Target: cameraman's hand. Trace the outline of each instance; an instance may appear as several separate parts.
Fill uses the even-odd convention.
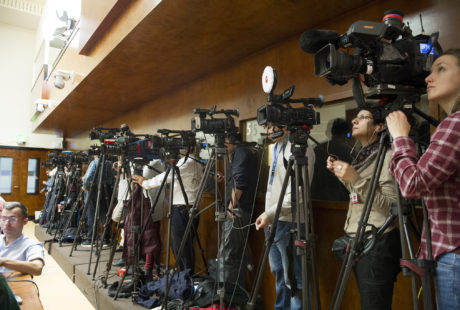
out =
[[[144,180],[145,180],[147,179],[139,175],[132,175],[132,177],[133,183],[137,183],[138,184],[142,187],[142,184]]]
[[[267,216],[265,212],[264,212],[257,218],[255,224],[256,230],[258,230],[261,228],[269,228],[270,224],[270,220],[268,216]]]
[[[405,137],[409,136],[410,126],[407,119],[406,115],[401,111],[396,111],[391,113],[386,117],[386,121],[388,129],[388,130],[393,138],[394,139],[398,137]]]
[[[331,171],[339,178],[343,181],[347,183],[353,183],[358,179],[359,175],[355,169],[349,164],[345,162],[339,160],[335,160],[332,164],[332,169]]]
[[[334,158],[330,156],[328,156],[326,163],[327,168],[330,172],[334,173],[334,168],[333,170],[334,164],[335,158]]]

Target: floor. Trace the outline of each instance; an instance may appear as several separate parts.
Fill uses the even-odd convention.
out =
[[[45,251],[45,265],[41,276],[34,277],[34,280],[38,286],[41,301],[44,309],[47,310],[59,310],[63,309],[70,310],[91,310],[95,309],[59,266],[53,258]],[[23,231],[25,235],[31,238],[36,239],[34,235],[35,225],[31,220],[25,226]]]

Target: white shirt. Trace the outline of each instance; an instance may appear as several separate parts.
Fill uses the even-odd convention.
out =
[[[29,262],[36,259],[40,259],[44,262],[44,256],[43,243],[39,242],[27,237],[23,234],[12,242],[6,246],[5,239],[5,235],[0,235],[0,257],[16,260]],[[0,273],[5,273],[14,271],[4,267],[0,267]]]
[[[283,156],[286,161],[288,161],[291,154],[291,144],[288,140],[283,152],[282,142],[278,143],[277,151],[278,155],[278,159],[275,168],[272,183],[270,185],[270,178],[273,169],[275,154],[275,144],[270,145],[269,152],[271,161],[270,165],[269,174],[265,203],[265,214],[270,218],[270,222],[273,222],[279,197],[280,196],[283,183],[286,173],[286,169],[284,165]],[[279,219],[281,221],[292,221],[291,202],[291,177],[288,183],[283,201]],[[310,185],[312,181],[315,161],[315,154],[312,147],[308,146],[306,153],[308,160],[308,172]]]
[[[189,205],[193,204],[196,201],[201,179],[203,175],[203,170],[201,164],[197,162],[189,156],[191,158],[182,157],[177,163],[182,181],[188,200]],[[173,198],[173,205],[185,205],[186,203],[181,190],[180,184],[176,175],[174,179]],[[150,179],[143,181],[142,186],[145,189],[152,189],[160,186],[165,176],[166,171]],[[171,179],[172,171],[170,171],[166,182],[171,184]]]

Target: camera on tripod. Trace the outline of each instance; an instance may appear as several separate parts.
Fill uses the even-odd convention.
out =
[[[239,113],[238,109],[234,110],[221,110],[217,111],[215,105],[210,109],[199,109],[201,108],[194,109],[194,114],[198,114],[198,117],[194,117],[191,121],[191,128],[193,132],[201,131],[205,134],[220,134],[222,135],[231,133],[235,133],[239,130],[235,123],[233,116],[239,117]],[[227,118],[213,118],[217,114],[224,114]],[[211,119],[205,119],[208,114]]]
[[[48,168],[60,166],[62,167],[66,165],[66,159],[63,155],[56,151],[48,154],[48,158],[46,161],[42,163],[42,167],[46,167]]]
[[[438,41],[439,32],[429,36],[421,34],[416,36],[412,36],[412,30],[403,21],[403,12],[395,10],[384,12],[383,22],[359,21],[353,23],[345,34],[341,35],[334,31],[324,30],[309,30],[303,33],[300,40],[300,46],[305,52],[314,54],[315,76],[325,76],[331,84],[343,85],[350,79],[364,73],[364,84],[371,87],[383,84],[399,84],[419,88],[425,88],[424,78],[429,74],[432,63],[441,51]],[[338,48],[354,48],[353,55],[338,51]]]
[[[305,126],[309,128],[320,123],[320,114],[314,109],[313,105],[320,106],[323,104],[323,100],[322,96],[315,98],[307,98],[291,99],[294,92],[295,86],[291,86],[280,95],[272,94],[276,86],[276,71],[272,67],[267,66],[264,71],[262,77],[262,84],[264,92],[269,95],[267,99],[268,103],[258,108],[257,113],[257,121],[259,125],[266,125],[271,124],[278,127],[288,127],[288,129]],[[290,105],[293,103],[302,103],[303,107],[299,108],[295,108]]]

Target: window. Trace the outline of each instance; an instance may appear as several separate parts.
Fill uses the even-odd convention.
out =
[[[28,166],[27,187],[27,194],[38,194],[39,188],[39,174],[40,162],[39,158],[29,158],[28,162]]]
[[[9,157],[0,157],[0,194],[11,194],[12,192],[12,185],[13,165],[13,158]]]

